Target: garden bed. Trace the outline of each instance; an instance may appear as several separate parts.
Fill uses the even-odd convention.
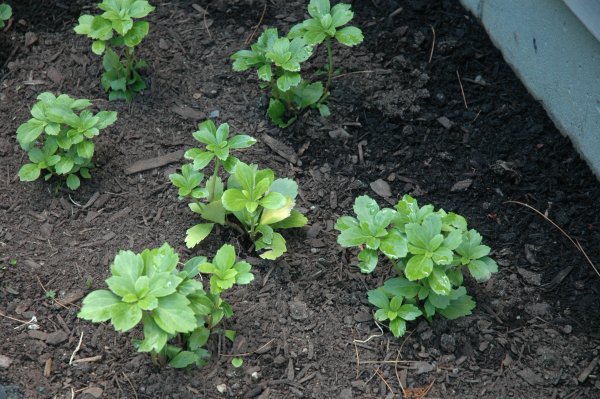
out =
[[[365,41],[355,48],[334,46],[334,60],[342,72],[333,79],[329,118],[311,111],[282,131],[265,116],[269,94],[258,89],[255,72],[233,72],[230,56],[242,48],[263,14],[264,3],[250,0],[224,0],[198,3],[209,11],[206,20],[188,0],[161,4],[148,17],[150,33],[135,51],[150,65],[141,75],[149,87],[131,102],[109,102],[100,82],[103,62],[90,49],[90,40],[72,30],[81,14],[97,11],[92,2],[12,2],[14,21],[0,38],[0,116],[0,356],[0,382],[10,397],[44,398],[87,397],[184,399],[210,397],[314,398],[390,397],[390,390],[401,395],[400,380],[416,394],[431,385],[426,397],[469,398],[596,398],[600,384],[595,374],[600,338],[598,302],[599,278],[579,250],[552,225],[526,207],[505,201],[524,202],[544,213],[580,244],[594,264],[599,258],[598,181],[508,67],[476,21],[455,1],[409,1],[377,0],[354,3],[354,24],[363,30]],[[431,325],[422,318],[409,324],[406,336],[398,340],[375,324],[366,294],[394,274],[392,266],[384,262],[369,276],[356,269],[356,251],[338,246],[333,225],[338,217],[352,214],[353,199],[366,193],[385,206],[395,205],[404,194],[467,217],[470,227],[479,230],[499,265],[499,272],[482,285],[466,277],[467,291],[478,303],[472,315],[451,322],[439,316]],[[111,263],[119,249],[138,251],[161,246],[165,241],[175,248],[183,262],[196,255],[212,256],[225,242],[234,246],[241,259],[253,264],[254,281],[225,295],[235,314],[225,326],[238,332],[235,344],[208,341],[212,358],[206,367],[190,370],[160,369],[131,345],[131,338],[141,338],[141,329],[119,335],[110,325],[94,324],[76,318],[84,294],[104,287]],[[220,229],[191,251],[185,245],[185,231],[197,221],[168,178],[185,160],[126,175],[128,165],[198,146],[191,134],[210,114],[216,124],[228,122],[233,133],[253,135],[259,143],[235,153],[242,161],[273,169],[277,177],[291,177],[301,185],[297,206],[309,220],[307,227],[284,232],[289,251],[276,261],[262,260],[234,230]],[[17,173],[26,158],[14,138],[17,127],[28,120],[37,95],[45,90],[93,100],[92,111],[117,110],[119,119],[97,137],[95,161],[101,165],[75,192],[42,180],[19,183]],[[276,26],[283,34],[304,17],[307,2],[268,1],[260,29]],[[313,74],[326,63],[326,54],[321,47],[303,68],[314,82],[323,77]],[[401,348],[400,359],[422,363],[399,363],[397,375],[392,363],[363,363],[357,368],[357,361],[393,361]],[[225,354],[248,353],[241,368],[234,368]],[[81,346],[74,360],[100,356],[101,360],[68,364],[81,336]],[[40,328],[35,334],[19,321],[36,316]],[[53,290],[63,306],[48,298],[43,290]],[[390,187],[389,195],[374,185],[380,179]],[[48,359],[52,359],[50,377],[43,376]],[[292,151],[268,145],[273,139]],[[401,6],[403,10],[391,18],[387,17]]]

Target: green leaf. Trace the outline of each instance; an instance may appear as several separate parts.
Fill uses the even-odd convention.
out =
[[[255,174],[251,168],[246,164],[242,162],[238,162],[235,167],[235,175],[238,182],[243,189],[251,193],[254,191],[255,185]]]
[[[361,222],[372,222],[375,216],[380,210],[379,206],[375,200],[366,195],[355,198],[355,203],[353,209],[356,214],[358,218]]]
[[[498,266],[496,262],[492,259],[488,257],[482,257],[484,258],[479,259],[479,261],[484,262],[488,268],[490,272],[490,273],[494,273],[498,272]]]
[[[439,310],[440,309],[444,309],[449,305],[450,301],[450,299],[448,295],[440,295],[435,292],[436,291],[430,290],[428,297],[428,301]]]
[[[269,192],[274,192],[282,194],[284,196],[289,196],[293,201],[297,197],[298,193],[298,183],[292,179],[288,178],[281,178],[273,181],[273,182],[269,187]]]
[[[88,140],[83,139],[77,146],[77,152],[81,157],[86,158],[92,158],[94,153],[94,145],[95,144]]]
[[[472,260],[468,265],[469,270],[472,276],[478,280],[487,280],[491,274],[489,269],[487,266],[486,262],[479,260]]]
[[[222,201],[215,201],[206,205],[202,211],[201,214],[204,219],[223,225],[225,224],[225,219],[226,211],[222,204]]]
[[[91,25],[93,21],[94,17],[91,15],[83,15],[78,18],[79,25],[74,28],[75,32],[79,34],[89,34],[91,30]],[[0,15],[0,19],[5,19],[7,18],[2,18]],[[2,7],[1,4],[0,7]]]
[[[55,169],[57,174],[66,174],[68,173],[73,169],[74,163],[72,159],[67,157],[62,157],[60,161],[56,164]]]
[[[260,224],[272,225],[276,223],[282,222],[291,216],[293,208],[295,204],[290,197],[283,197],[286,201],[285,205],[277,209],[264,209],[260,220]],[[292,225],[292,223],[298,224],[302,222],[302,221],[306,222],[304,217],[298,214],[293,221],[291,220],[285,225]]]
[[[337,240],[340,245],[344,247],[351,247],[361,245],[365,243],[369,238],[373,238],[371,234],[356,226],[352,226],[345,230],[339,235]]]
[[[232,330],[225,330],[225,336],[233,342],[235,341],[236,332]]]
[[[325,15],[330,14],[330,0],[311,0],[308,7],[308,12],[312,17],[320,19],[324,17]]]
[[[442,243],[442,246],[449,249],[449,250],[453,250],[457,248],[462,242],[462,232],[459,230],[454,230],[448,234],[444,239]]]
[[[287,122],[283,122],[282,116],[284,116],[285,112],[285,106],[278,100],[271,98],[269,104],[268,110],[267,111],[272,121],[282,128],[284,128],[288,126],[292,123],[297,119],[297,115],[295,115]]]
[[[135,279],[133,282],[126,277],[118,276],[113,276],[105,280],[110,290],[116,294],[121,297],[125,297],[131,295],[136,299],[130,300],[126,300],[126,302],[133,302],[137,301],[136,291],[135,286]]]
[[[277,88],[282,91],[285,92],[291,88],[299,84],[301,80],[300,74],[296,72],[292,72],[284,70],[282,75],[277,79]]]
[[[121,302],[121,298],[109,291],[105,290],[98,290],[92,292],[85,297],[83,301],[83,305],[77,316],[83,319],[89,320],[93,322],[103,322],[109,320],[111,317],[111,311],[113,307]]]
[[[114,258],[114,262],[111,266],[111,273],[115,276],[123,277],[129,281],[134,285],[137,280],[142,274],[144,263],[142,256],[140,254],[136,254],[131,251],[125,251],[121,250]]]
[[[137,351],[144,352],[149,352],[153,350],[160,353],[164,347],[168,338],[168,334],[159,327],[156,323],[154,317],[149,314],[144,314],[143,319],[144,329],[143,327],[144,336],[144,340],[140,344]]]
[[[448,273],[447,274],[448,277],[453,286],[461,286],[463,282],[463,278],[464,278],[462,273],[460,270],[456,270]]]
[[[35,119],[32,119],[27,122],[19,126],[17,130],[17,139],[21,144],[25,143],[29,143],[35,141],[43,131],[47,124],[46,122],[39,121]]]
[[[389,325],[390,329],[395,337],[400,337],[404,335],[406,331],[406,322],[400,318],[395,318],[397,319],[391,320]]]
[[[243,363],[243,359],[239,358],[233,358],[232,361],[232,365],[237,368],[241,367]]]
[[[229,189],[224,192],[221,200],[223,205],[227,210],[232,211],[240,211],[246,207],[251,202],[240,190],[233,188],[234,189]]]
[[[273,238],[271,244],[267,244],[262,241],[262,237],[255,242],[256,249],[272,249],[260,255],[261,258],[273,260],[277,258],[287,251],[286,243],[284,238],[278,233],[273,233]]]
[[[386,294],[379,290],[372,290],[367,293],[368,297],[368,301],[375,306],[381,309],[386,309],[386,310],[390,309],[390,303],[388,298]]]
[[[158,300],[155,296],[151,295],[145,295],[145,296],[137,301],[138,306],[142,309],[150,311],[154,309],[158,306]]]
[[[234,265],[236,255],[235,254],[235,250],[233,246],[228,244],[224,244],[218,251],[213,259],[213,264],[221,271],[220,277],[223,278],[226,276],[223,273]]]
[[[115,329],[115,330],[124,332],[129,330],[136,326],[142,319],[142,311],[136,303],[127,303],[121,302],[121,303],[114,305],[110,311],[111,321]]]
[[[106,45],[104,40],[95,40],[92,45],[92,50],[95,54],[100,55],[102,55],[104,52],[106,48]]]
[[[112,22],[106,19],[101,16],[97,16],[93,18],[92,22],[88,36],[94,39],[98,39],[107,40],[103,39],[109,35],[112,36]]]
[[[192,248],[195,246],[210,234],[215,223],[204,223],[202,224],[198,224],[191,228],[186,231],[187,235],[185,240],[187,248]]]
[[[41,170],[38,164],[29,163],[22,166],[18,174],[21,182],[22,181],[33,181],[40,177]]]
[[[174,334],[178,332],[184,333],[192,331],[198,326],[193,312],[189,306],[190,302],[187,298],[180,294],[175,293],[165,297],[159,298],[159,306],[152,311],[158,326],[163,330],[169,334]]]
[[[414,320],[418,317],[422,315],[422,312],[417,307],[410,304],[405,304],[401,306],[397,312],[399,317],[405,320]]]
[[[259,205],[263,206],[264,208],[272,210],[276,210],[286,206],[286,204],[288,201],[282,194],[275,192],[271,192],[265,196],[260,200],[258,201]],[[289,216],[289,214],[285,217]]]
[[[401,296],[407,298],[413,298],[418,294],[422,287],[422,285],[410,281],[404,278],[400,277],[396,277],[385,281],[383,288],[386,292],[396,296]]]
[[[402,258],[406,256],[408,251],[407,246],[407,242],[397,229],[390,229],[387,235],[381,238],[379,248],[384,254],[393,259]]]
[[[188,344],[190,349],[194,350],[204,346],[208,340],[210,336],[210,330],[202,326],[195,329],[192,333],[189,340]]]
[[[338,231],[342,232],[350,228],[351,227],[357,227],[359,226],[359,222],[356,218],[349,216],[343,216],[339,218],[338,218],[334,227],[334,229],[338,230]]]
[[[408,279],[412,281],[416,280],[421,279],[430,275],[433,269],[433,263],[431,259],[423,255],[416,255],[411,258],[408,262],[405,269],[405,274]]]
[[[230,149],[246,148],[251,146],[257,142],[253,137],[246,135],[236,135],[229,140],[226,146]]]
[[[72,190],[76,190],[80,185],[80,180],[76,175],[72,174],[70,174],[67,178],[66,183],[67,187]]]
[[[167,364],[174,368],[184,368],[192,364],[197,361],[199,357],[196,353],[188,351],[181,351]]]
[[[132,18],[142,18],[146,16],[156,8],[152,6],[145,0],[135,0],[129,10],[128,15]]]
[[[349,27],[345,27],[339,30],[335,33],[335,37],[343,44],[351,47],[358,44],[362,42],[364,38],[361,29],[351,26]]]
[[[435,263],[441,265],[448,265],[453,261],[453,257],[454,255],[452,251],[447,248],[439,246],[437,250],[433,253],[432,258]]]
[[[271,224],[272,229],[287,228],[302,227],[307,224],[308,219],[296,210],[292,209],[290,215],[286,218],[276,223]],[[263,214],[264,216],[264,211]]]
[[[444,270],[438,266],[434,266],[432,273],[428,276],[428,282],[430,287],[436,294],[441,295],[449,295],[451,288],[451,283]]]
[[[450,302],[450,304],[444,309],[438,309],[437,311],[445,317],[452,320],[471,314],[471,310],[475,307],[475,303],[470,296],[464,295],[457,299]]]
[[[362,261],[362,262],[358,264],[359,269],[360,267],[361,272],[366,274],[370,273],[374,270],[377,265],[378,259],[378,255],[376,250],[372,249],[363,249],[358,255],[358,259]]]
[[[349,10],[351,5],[340,3],[331,9],[332,20],[331,25],[335,28],[344,25],[350,21],[353,17],[354,13]]]

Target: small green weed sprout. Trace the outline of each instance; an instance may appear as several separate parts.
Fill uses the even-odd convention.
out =
[[[337,242],[345,247],[361,246],[362,250],[358,255],[360,271],[370,274],[378,264],[379,251],[389,259],[399,276],[387,280],[381,288],[368,292],[369,301],[379,309],[374,316],[381,321],[390,319],[390,329],[396,337],[402,336],[406,329],[406,321],[413,320],[422,314],[430,321],[436,312],[449,319],[454,319],[470,314],[475,304],[463,285],[462,269],[467,268],[473,277],[480,281],[485,281],[498,270],[496,262],[487,256],[491,248],[481,244],[482,236],[474,230],[467,230],[467,222],[462,216],[442,210],[435,212],[432,204],[419,208],[416,200],[406,194],[394,209],[380,209],[377,203],[367,195],[356,198],[354,208],[357,218],[345,216],[338,219],[335,228],[341,232]]]
[[[111,267],[112,277],[106,280],[109,290],[96,290],[87,295],[78,317],[95,322],[104,322],[110,320],[116,331],[129,331],[142,322],[144,339],[131,341],[139,352],[150,352],[155,365],[163,367],[167,365],[176,368],[188,368],[193,365],[204,366],[210,354],[204,347],[212,333],[222,333],[231,340],[235,340],[235,331],[229,330],[222,331],[216,327],[224,317],[228,318],[234,315],[231,306],[220,298],[221,293],[237,284],[247,284],[255,278],[250,271],[251,265],[245,262],[237,262],[234,247],[226,244],[217,251],[212,263],[202,256],[190,259],[184,266],[182,271],[176,270],[180,258],[166,242],[161,248],[150,250],[146,249],[140,255],[129,251],[119,251]],[[210,291],[206,292],[201,281],[194,279],[200,272],[210,274]],[[173,345],[168,342],[176,336],[180,345]]]
[[[94,143],[90,140],[99,134],[100,130],[105,128],[115,122],[117,118],[117,113],[113,111],[102,111],[94,115],[89,111],[83,109],[93,104],[88,99],[73,99],[64,93],[57,98],[51,93],[45,92],[36,97],[40,101],[33,106],[31,110],[32,118],[17,129],[17,139],[23,149],[27,151],[31,162],[22,166],[19,172],[20,181],[33,181],[39,177],[42,169],[47,170],[46,181],[53,175],[61,178],[66,177],[66,184],[70,189],[75,190],[80,186],[80,180],[76,173],[85,178],[91,178],[89,170],[96,166],[91,160],[94,153]],[[37,143],[41,144],[42,148],[35,147]],[[78,110],[82,110],[79,115],[74,113]]]
[[[267,29],[251,47],[251,50],[240,50],[231,57],[234,61],[233,70],[242,71],[254,67],[258,67],[258,78],[269,83],[261,83],[261,89],[270,85],[273,97],[270,101],[268,112],[272,120],[281,127],[285,128],[295,121],[301,111],[308,107],[317,108],[324,117],[331,114],[326,104],[329,93],[329,89],[334,69],[331,45],[331,39],[335,38],[341,43],[347,46],[354,46],[364,41],[361,29],[350,26],[338,29],[350,21],[354,14],[350,10],[350,5],[341,3],[331,8],[329,0],[311,0],[308,9],[309,14],[313,17],[293,27],[287,37],[279,38],[277,28]],[[325,67],[328,72],[328,78],[325,90],[320,82],[310,84],[300,78],[301,63],[307,60],[312,54],[314,46],[324,41],[327,43],[329,62]],[[288,121],[283,120],[287,116]]]
[[[79,24],[73,29],[79,34],[84,34],[93,39],[92,51],[100,56],[106,51],[103,61],[103,65],[106,71],[102,76],[101,82],[106,92],[110,90],[109,100],[122,99],[130,101],[132,96],[144,89],[146,85],[136,70],[142,67],[147,67],[146,62],[142,60],[138,61],[134,55],[134,47],[139,44],[149,31],[149,23],[144,21],[133,22],[133,18],[143,18],[156,8],[144,0],[105,0],[97,6],[105,11],[101,16],[83,15],[79,18]],[[118,54],[107,46],[107,40],[109,45],[119,47],[124,45],[125,59],[122,63]],[[113,29],[119,34],[113,40]]]
[[[12,15],[12,9],[10,5],[6,4],[0,4],[0,27],[4,27],[5,25],[4,21],[9,19]]]

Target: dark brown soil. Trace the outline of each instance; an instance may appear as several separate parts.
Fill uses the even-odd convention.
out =
[[[594,398],[600,395],[596,367],[600,345],[599,279],[581,252],[553,226],[532,211],[509,200],[528,204],[546,214],[580,243],[593,263],[600,261],[599,183],[593,174],[508,67],[479,24],[456,1],[354,1],[355,24],[364,31],[365,43],[351,49],[334,45],[334,59],[343,74],[334,80],[330,118],[308,113],[286,130],[280,130],[265,115],[268,93],[259,90],[254,71],[234,73],[229,57],[244,45],[263,13],[264,2],[248,0],[199,1],[208,11],[209,33],[201,15],[185,0],[160,4],[148,18],[152,28],[137,52],[150,66],[143,76],[149,88],[130,103],[109,103],[100,83],[101,59],[90,51],[91,41],[71,30],[80,14],[97,10],[91,1],[6,1],[13,6],[14,22],[0,34],[0,231],[0,383],[10,398],[90,398],[101,393],[104,398],[294,398],[385,398],[402,397],[399,379],[416,394],[431,385],[427,398]],[[190,371],[156,368],[146,354],[138,354],[130,343],[142,330],[118,335],[110,325],[94,324],[75,318],[82,298],[91,289],[104,289],[110,263],[119,249],[144,250],[166,242],[175,247],[184,261],[200,253],[211,257],[223,243],[231,243],[253,266],[255,281],[227,295],[235,314],[226,327],[236,330],[244,352],[265,348],[244,358],[244,367],[235,370],[225,356],[218,356],[217,340],[208,342],[213,358],[206,367]],[[350,214],[354,197],[368,193],[388,207],[406,194],[467,217],[470,226],[482,232],[500,266],[500,272],[484,285],[467,280],[467,290],[478,301],[473,315],[457,320],[413,321],[405,338],[395,339],[384,326],[383,335],[373,320],[366,293],[393,275],[391,266],[383,262],[372,275],[361,275],[355,265],[356,251],[339,248],[332,225],[338,216]],[[220,111],[215,123],[228,122],[236,134],[253,134],[259,143],[236,155],[298,181],[302,191],[297,205],[310,220],[307,228],[285,233],[289,250],[279,261],[264,261],[241,245],[235,232],[222,229],[191,252],[184,246],[185,230],[197,222],[166,177],[182,162],[127,176],[123,170],[134,162],[197,146],[190,133],[214,110]],[[96,159],[101,165],[76,193],[43,181],[23,183],[14,178],[26,158],[15,140],[16,128],[30,118],[29,110],[42,90],[94,100],[92,111],[116,110],[120,119],[98,137]],[[269,0],[261,28],[276,27],[283,33],[304,17],[307,1]],[[294,165],[263,142],[265,133],[302,154]],[[322,47],[304,68],[312,80],[323,78],[313,74],[327,61]],[[390,185],[392,197],[382,199],[369,185],[380,178]],[[82,335],[81,348],[74,359],[102,355],[102,361],[68,364]],[[18,320],[30,320],[35,316],[43,334],[35,334]],[[204,114],[197,120],[177,114],[185,106]],[[61,307],[47,297],[41,285],[69,303]],[[350,138],[334,139],[328,133],[343,128]],[[37,41],[26,47],[26,32],[37,34]],[[97,191],[101,196],[92,206],[82,208]],[[47,359],[52,359],[50,377],[43,377]],[[401,349],[400,359],[420,362],[392,364]],[[404,9],[391,21],[387,17],[401,5]],[[219,384],[226,384],[227,393],[216,391]],[[221,354],[233,353],[229,342]],[[452,189],[461,181],[465,190]]]

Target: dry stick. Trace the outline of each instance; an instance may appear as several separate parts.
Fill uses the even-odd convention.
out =
[[[208,4],[205,10],[203,18],[205,27],[208,33],[210,38],[212,39],[212,35],[211,34],[208,26],[206,20],[206,15],[208,11],[208,9],[212,3]]]
[[[132,383],[125,373],[123,372],[122,372],[125,377],[131,386],[134,392],[136,399],[139,399],[136,391]]]
[[[331,78],[334,79],[349,75],[361,73],[372,73],[376,71],[370,70],[366,71],[357,71],[344,74],[338,75]]]
[[[28,324],[36,326],[40,327],[36,324],[31,322],[25,321],[8,316],[1,313],[0,312],[0,316],[2,316],[21,323]]]
[[[414,330],[410,332],[410,333],[405,339],[402,344],[398,351],[397,357],[396,358],[396,362],[394,366],[395,367],[395,371],[398,381],[403,393],[404,397],[407,397],[405,390],[401,382],[401,380],[398,374],[398,370],[397,366],[398,358],[400,357],[401,351],[404,345],[407,341],[414,331]]]
[[[515,201],[506,201],[502,203],[515,203],[527,207],[537,213],[541,216],[548,221],[563,233],[573,244],[578,250],[582,252],[598,276],[600,276],[600,274],[594,265],[588,257],[578,242],[576,242],[557,225],[551,220],[546,216],[536,209],[528,205],[521,202]]]
[[[261,347],[251,352],[246,353],[242,354],[221,354],[220,356],[230,357],[239,356],[246,356],[254,353],[262,349],[268,345],[276,339],[277,338],[274,338]]]
[[[481,112],[481,109],[477,114],[473,121],[472,122],[472,123],[475,122],[476,118],[477,119]]]
[[[266,12],[268,2],[269,1],[265,0],[265,4],[263,12],[261,17],[251,36],[246,40],[245,44],[248,44],[253,38],[261,24],[263,20],[264,16]]]
[[[69,365],[72,365],[73,359],[75,355],[79,350],[81,345],[84,332],[82,331],[81,333],[79,342],[77,346],[71,356],[69,363]]]
[[[376,335],[371,335],[368,339],[364,340],[355,340],[355,342],[361,343],[365,343],[369,341],[373,338],[380,337],[384,335],[384,334],[383,330],[379,324],[376,320],[374,320],[379,329],[380,329],[381,333],[382,334]]]
[[[354,346],[355,344],[355,348],[357,359],[357,372],[356,379],[358,379],[359,375],[359,365],[360,367],[359,353],[358,351],[353,328],[352,327],[353,340]]]
[[[458,79],[461,90],[462,95],[465,106],[468,110],[468,108],[464,92],[461,80],[460,79],[459,73],[457,70],[456,72]]]
[[[431,63],[433,53],[435,44],[435,31],[432,25],[431,24],[431,28],[433,33],[433,41],[430,55],[428,63]]]
[[[375,369],[375,367],[373,367],[377,374],[383,381],[391,392],[391,393],[395,395],[395,393],[391,387],[383,377],[378,369]]]

